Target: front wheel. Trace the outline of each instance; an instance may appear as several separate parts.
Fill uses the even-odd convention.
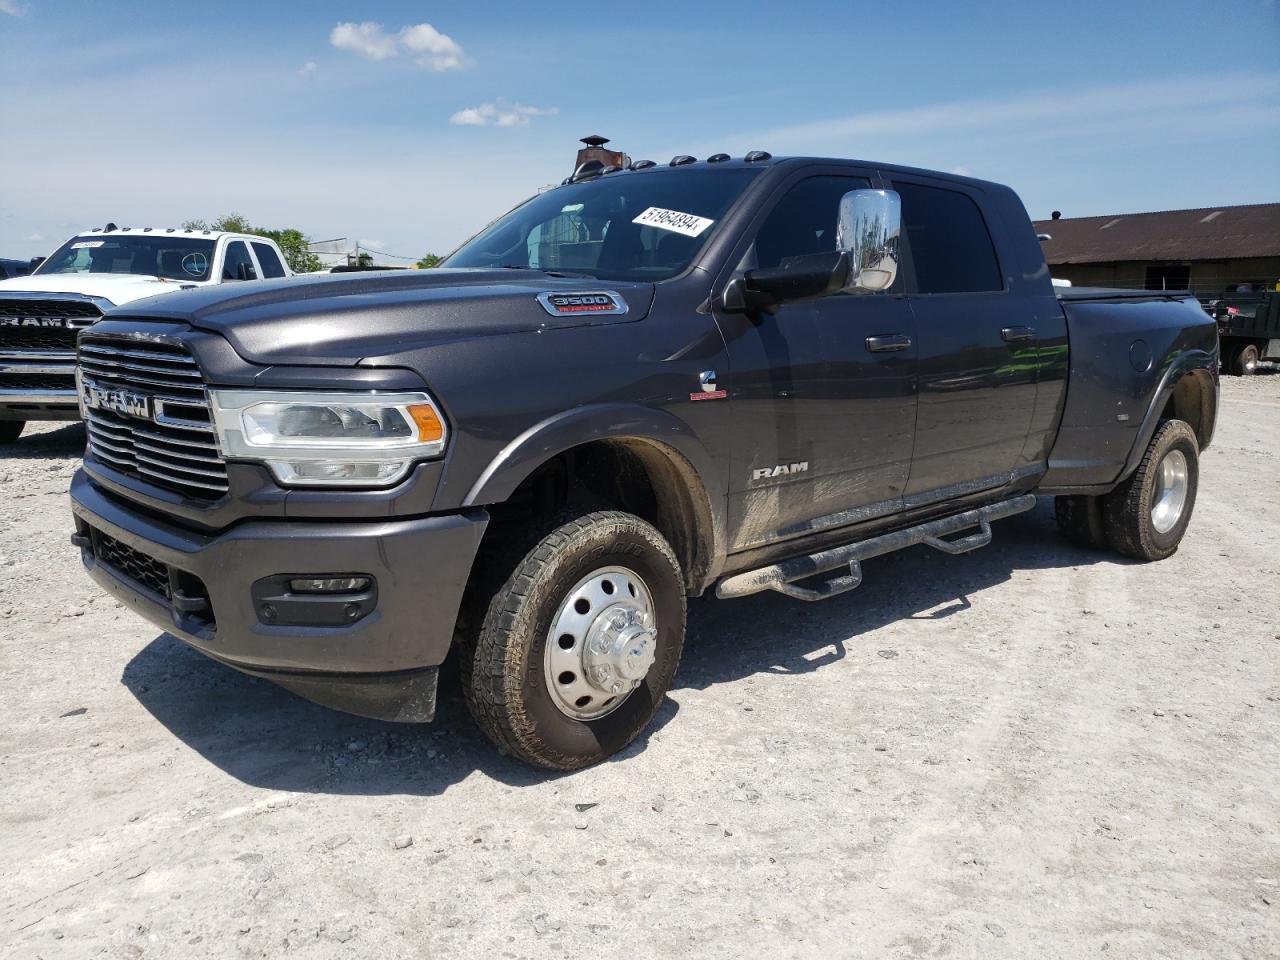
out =
[[[0,444],[5,444],[13,442],[17,440],[21,434],[25,426],[25,421],[17,420],[0,420]]]
[[[1150,561],[1164,559],[1176,551],[1188,525],[1194,507],[1198,486],[1198,443],[1192,428],[1182,420],[1168,420],[1159,427],[1135,472],[1103,499],[1103,516],[1107,541],[1114,550],[1136,559]]]
[[[462,648],[466,703],[477,723],[499,747],[533,765],[570,771],[598,763],[631,743],[650,722],[672,682],[682,653],[685,627],[685,596],[680,566],[665,538],[652,526],[629,513],[592,512],[559,524],[519,556],[490,600],[477,636]]]

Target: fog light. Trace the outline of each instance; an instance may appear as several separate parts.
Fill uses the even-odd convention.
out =
[[[369,587],[371,582],[369,577],[361,576],[349,577],[305,578],[296,578],[289,581],[290,590],[295,593],[352,593],[366,591]]]

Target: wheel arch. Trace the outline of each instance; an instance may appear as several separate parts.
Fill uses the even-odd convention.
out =
[[[699,594],[718,576],[725,550],[724,498],[711,457],[686,423],[666,412],[627,404],[610,404],[573,409],[532,426],[499,452],[474,483],[463,501],[463,507],[507,504],[538,477],[559,469],[569,474],[585,463],[599,468],[601,462],[616,465],[610,491],[592,488],[607,502],[621,509],[631,508],[663,533],[680,560],[689,593]],[[647,492],[653,502],[628,502],[628,495]]]
[[[1123,481],[1135,471],[1161,422],[1171,418],[1184,420],[1191,426],[1201,450],[1206,449],[1211,443],[1216,422],[1218,406],[1218,381],[1214,354],[1200,350],[1189,350],[1180,354],[1170,362],[1151,400],[1124,467],[1116,482]]]

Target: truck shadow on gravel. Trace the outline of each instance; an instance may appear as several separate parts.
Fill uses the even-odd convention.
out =
[[[77,422],[69,422],[63,425],[33,433],[26,433],[17,441],[3,447],[3,461],[7,463],[15,461],[30,461],[79,459],[83,454],[86,446],[87,438],[84,424]]]
[[[477,771],[507,785],[524,786],[564,776],[534,769],[500,754],[470,722],[459,690],[456,667],[447,663],[442,674],[438,718],[431,726],[406,726],[358,718],[314,705],[267,682],[247,677],[206,658],[164,633],[136,654],[124,670],[122,681],[162,725],[208,761],[240,781],[266,789],[345,795],[437,795]],[[701,690],[755,675],[809,673],[846,657],[873,658],[881,652],[867,634],[896,620],[963,617],[972,595],[1004,582],[1021,570],[1126,562],[1112,555],[1075,548],[1057,536],[1049,500],[1033,511],[996,524],[993,545],[966,557],[948,557],[922,547],[867,562],[864,585],[849,594],[813,605],[766,593],[734,601],[703,599],[689,603],[689,637],[675,688]],[[680,707],[668,697],[645,735],[608,763],[622,762],[646,749],[647,739],[674,719]]]

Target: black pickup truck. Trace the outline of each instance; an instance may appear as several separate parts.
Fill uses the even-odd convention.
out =
[[[433,719],[439,667],[454,650],[471,713],[498,746],[532,763],[567,770],[598,762],[626,745],[648,724],[674,677],[684,641],[686,600],[712,590],[723,599],[768,590],[811,601],[856,588],[864,560],[916,543],[959,554],[989,543],[991,521],[1032,508],[1036,494],[1056,496],[1059,525],[1075,541],[1154,561],[1177,550],[1196,500],[1199,452],[1210,444],[1219,400],[1214,323],[1193,299],[1156,293],[1054,289],[1033,228],[1015,192],[993,183],[884,164],[750,154],[585,169],[498,219],[432,271],[290,280],[179,293],[116,310],[78,338],[78,380],[89,446],[72,488],[76,543],[94,580],[141,614],[216,660],[342,710],[401,722]]]

